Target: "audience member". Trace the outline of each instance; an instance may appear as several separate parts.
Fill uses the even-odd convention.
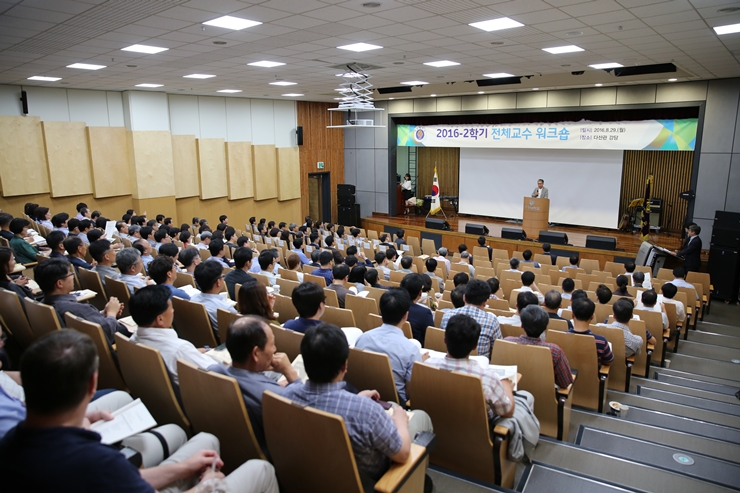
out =
[[[284,327],[297,332],[305,333],[308,328],[319,324],[325,310],[325,294],[324,289],[315,283],[309,282],[303,282],[294,288],[291,295],[292,302],[298,313],[299,317],[285,322]]]
[[[406,274],[413,273],[413,271],[411,268],[413,264],[413,258],[409,256],[403,256],[401,259],[400,266],[401,264],[401,269],[399,269],[399,272],[408,273]]]
[[[348,283],[354,285],[358,293],[364,291],[366,286],[365,275],[368,269],[363,265],[356,265],[351,268],[348,280]]]
[[[656,312],[661,314],[663,331],[669,327],[669,321],[663,303],[658,303],[658,295],[654,290],[650,289],[642,292],[641,298],[638,302],[636,308],[639,309]]]
[[[208,314],[217,342],[219,339],[219,333],[217,312],[219,308],[227,311],[231,313],[238,313],[233,305],[229,302],[220,294],[225,286],[224,278],[221,265],[215,262],[203,262],[196,267],[194,271],[194,278],[201,292],[191,297],[192,302],[200,303],[204,305]]]
[[[139,251],[134,248],[124,248],[116,254],[116,263],[121,273],[120,280],[124,282],[128,287],[132,295],[134,292],[135,288],[144,288],[148,283],[140,276],[143,265]]]
[[[559,315],[561,309],[562,297],[560,293],[556,290],[550,290],[545,296],[544,308],[550,319],[565,320],[567,323],[569,331],[573,329],[573,324],[570,320],[566,319]]]
[[[607,340],[604,336],[591,333],[589,326],[594,317],[595,305],[589,298],[573,300],[571,307],[573,313],[574,321],[573,325],[569,327],[568,332],[577,334],[590,335],[595,339],[598,359],[600,365],[609,364],[613,361],[614,356]]]
[[[13,218],[11,214],[0,212],[0,236],[8,242],[8,245],[14,234],[10,231],[9,226]]]
[[[551,265],[556,265],[557,261],[557,256],[553,253],[551,253],[551,245],[548,243],[543,243],[541,246],[542,249],[544,254],[549,256],[551,260]]]
[[[605,326],[622,329],[624,334],[625,348],[625,353],[627,357],[635,355],[640,353],[643,343],[643,338],[637,335],[632,334],[628,325],[633,315],[634,306],[632,301],[627,298],[619,298],[613,305],[614,322],[607,324],[603,323],[597,324]],[[648,332],[648,340],[651,337]]]
[[[627,287],[629,283],[629,278],[624,275],[618,275],[615,281],[617,288],[611,293],[615,296],[626,297],[632,298],[632,295],[628,292]]]
[[[367,269],[365,276],[366,281],[369,286],[378,289],[387,289],[389,288],[378,283],[379,275],[378,271],[372,267],[371,269]]]
[[[541,267],[539,263],[532,260],[532,254],[531,250],[528,249],[522,252],[522,262],[531,263],[535,268],[539,268]]]
[[[522,287],[519,288],[520,292],[532,292],[537,298],[539,304],[543,304],[545,300],[543,295],[540,291],[535,282],[535,274],[529,271],[522,273],[521,277]]]
[[[63,232],[57,231],[52,231],[47,235],[46,240],[47,246],[50,250],[49,258],[61,258],[67,260],[66,253],[63,243],[66,238]]]
[[[522,272],[519,268],[520,263],[519,259],[515,258],[511,258],[509,262],[510,268],[505,270],[507,272],[513,272],[522,273]]]
[[[441,329],[445,330],[448,322],[452,316],[460,314],[467,315],[476,320],[481,326],[481,332],[477,347],[479,355],[489,357],[494,341],[501,338],[501,333],[498,319],[495,315],[484,310],[491,293],[490,287],[485,281],[473,279],[466,285],[464,298],[465,306],[447,311],[444,316],[441,323]]]
[[[472,276],[470,276],[467,274],[463,272],[459,272],[453,276],[453,283],[455,287],[466,284],[468,283]]]
[[[479,236],[478,241],[477,239],[478,245],[478,246],[486,248],[488,251],[488,257],[489,261],[492,261],[492,248],[486,244],[486,238],[483,236]]]
[[[40,251],[24,239],[28,236],[28,229],[30,222],[23,218],[15,218],[10,221],[9,228],[10,232],[12,232],[14,236],[10,239],[9,244],[15,255],[16,261],[22,264],[27,264],[36,262],[36,256]]]
[[[151,244],[147,240],[141,239],[133,243],[133,247],[139,252],[141,257],[141,261],[145,271],[148,271],[148,266],[154,258],[152,254],[153,248]]]
[[[158,285],[163,285],[170,289],[171,293],[171,296],[176,296],[182,299],[190,300],[190,296],[184,291],[174,286],[174,282],[177,277],[177,271],[173,258],[166,256],[160,255],[150,263],[149,275],[154,282]]]
[[[612,297],[612,293],[610,289],[604,284],[600,284],[597,288],[595,293],[599,304],[608,304]]]
[[[273,310],[275,299],[274,295],[268,292],[266,287],[261,282],[251,283],[242,286],[237,294],[237,312],[243,315],[253,315],[261,317],[269,322],[278,320]]]
[[[444,264],[445,268],[445,273],[448,277],[450,272],[451,263],[449,259],[447,259],[448,251],[446,247],[440,247],[438,251],[438,255],[433,259],[437,260],[438,264]]]
[[[344,264],[337,264],[333,267],[332,272],[333,278],[331,284],[326,288],[336,292],[340,309],[341,308],[345,308],[345,301],[347,294],[349,291],[344,284],[348,279],[349,275],[349,268]]]
[[[23,275],[15,278],[11,277],[16,266],[16,262],[12,250],[8,247],[0,246],[0,288],[15,292],[20,297],[34,299],[31,289],[28,287],[29,279]]]
[[[424,346],[426,330],[430,326],[434,326],[434,318],[431,310],[427,307],[417,304],[422,297],[423,281],[423,275],[411,273],[405,276],[400,283],[400,287],[408,292],[411,302],[408,314],[408,322],[410,323],[414,339]]]
[[[444,280],[435,273],[438,265],[438,261],[433,258],[428,258],[425,262],[426,272],[423,273],[431,279],[436,279],[438,283],[439,287],[439,291],[441,294],[444,290]]]
[[[178,256],[178,260],[183,267],[185,273],[193,274],[195,269],[201,262],[201,258],[196,248],[185,248],[181,250]]]
[[[575,281],[571,278],[568,277],[563,279],[561,286],[563,291],[561,295],[563,299],[571,299],[573,292],[575,288]]]
[[[68,259],[77,272],[79,268],[90,270],[94,267],[84,260],[87,250],[85,243],[78,237],[70,237],[68,236],[63,243],[65,249],[68,253]]]
[[[673,304],[676,308],[676,320],[680,323],[684,323],[686,319],[686,313],[685,308],[682,302],[675,299],[674,298],[678,291],[677,287],[673,284],[669,282],[662,285],[661,290],[662,293],[659,297],[659,302]]]
[[[120,280],[121,276],[119,271],[113,267],[116,257],[109,240],[103,239],[92,242],[88,248],[89,253],[96,263],[92,270],[97,272],[103,286],[105,286],[105,277],[107,276],[115,280]]]
[[[251,249],[246,247],[239,247],[233,252],[234,269],[228,273],[224,278],[230,298],[236,302],[235,288],[236,284],[246,285],[258,282],[254,277],[248,274],[249,269],[251,268],[253,253]]]
[[[521,320],[520,316],[521,312],[526,306],[538,304],[538,300],[534,293],[525,291],[518,293],[516,305],[517,308],[516,313],[509,317],[498,317],[499,324],[505,324],[507,325],[521,327]]]
[[[576,269],[578,268],[579,256],[577,255],[571,255],[569,259],[569,266],[565,266],[561,269],[564,273],[567,269]]]
[[[471,262],[472,262],[472,257],[469,252],[465,251],[461,253],[461,260],[456,264],[466,265],[468,269],[470,278],[475,278],[475,269]]]

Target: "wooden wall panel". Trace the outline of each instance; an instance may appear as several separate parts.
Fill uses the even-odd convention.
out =
[[[203,201],[194,196],[193,198],[178,199],[176,202],[178,223],[190,223],[193,217],[206,218],[211,225],[216,225],[220,215],[225,214],[229,217],[229,225],[245,231],[250,216],[254,216],[258,219],[263,217],[269,220],[302,223],[302,217],[299,200],[280,201],[273,199],[258,201],[251,198],[234,200],[229,200],[225,197]]]
[[[2,184],[2,189],[4,197],[34,194],[44,194],[50,191],[40,118],[34,117],[0,116],[0,180]]]
[[[111,197],[132,194],[129,164],[129,151],[127,143],[126,131],[124,127],[86,127],[91,174],[94,196],[98,198]]]
[[[146,199],[162,197],[174,197],[175,193],[173,160],[171,135],[169,131],[127,131],[129,147],[129,157],[132,180],[132,194],[134,199]]]
[[[459,196],[459,168],[460,152],[459,148],[451,148],[417,147],[417,175],[416,179],[417,187],[417,194],[421,197],[431,194],[435,165],[437,170],[441,196]]]
[[[308,174],[313,173],[330,173],[332,213],[332,220],[337,220],[337,209],[336,192],[338,184],[344,183],[344,129],[327,129],[330,114],[327,108],[336,107],[336,104],[328,103],[297,101],[297,119],[298,125],[303,127],[304,144],[299,147],[301,187],[301,209],[303,217],[308,215],[309,205]],[[324,169],[318,169],[317,162],[324,162]]]
[[[228,196],[230,200],[254,197],[254,191],[252,151],[250,142],[226,142],[226,149],[227,176],[228,186]]]
[[[301,189],[300,185],[301,181],[299,150],[297,147],[276,148],[276,155],[278,171],[278,200],[282,201],[301,198]]]
[[[97,198],[92,195],[93,194],[52,198],[49,193],[43,194],[26,195],[9,197],[0,197],[0,209],[16,216],[22,216],[25,203],[34,203],[49,207],[52,214],[62,212],[66,212],[73,216],[76,214],[76,204],[81,202],[86,203],[91,210],[98,210],[106,217],[113,219],[120,219],[127,209],[132,208],[132,197],[129,195],[106,198]]]
[[[686,217],[688,202],[679,198],[677,194],[690,188],[694,155],[693,151],[628,151],[624,152],[623,176],[620,201],[620,218],[625,213],[631,200],[644,197],[647,177],[652,173],[654,177],[654,190],[652,196],[663,199],[663,221],[661,225],[661,230],[680,232]]]
[[[174,196],[170,196],[166,197],[162,197],[142,199],[132,199],[132,208],[139,214],[146,212],[148,219],[152,219],[156,217],[157,214],[162,214],[168,217],[172,217],[175,224],[178,225],[184,222],[190,223],[189,218],[179,222],[177,220],[177,215],[176,200]]]
[[[228,195],[227,185],[226,158],[224,139],[216,138],[209,138],[207,139],[197,139],[196,142],[198,162],[198,169],[200,181],[200,198],[204,200],[209,199],[223,197]]]
[[[254,200],[257,201],[278,198],[277,175],[277,165],[275,145],[252,145],[254,189]]]
[[[196,137],[193,135],[172,135],[172,142],[173,163],[175,184],[175,198],[181,198],[199,196],[200,192],[200,186],[196,142]]]
[[[56,122],[46,121],[41,123],[44,140],[44,147],[47,163],[51,193],[52,197],[68,196],[93,193],[93,189],[85,123],[79,122]]]

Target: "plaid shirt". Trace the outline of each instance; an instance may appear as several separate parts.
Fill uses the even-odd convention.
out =
[[[345,382],[318,384],[308,381],[304,384],[287,386],[282,396],[297,403],[341,416],[344,420],[359,471],[376,481],[388,470],[390,463],[389,457],[399,452],[402,446],[402,441],[393,421],[379,404],[368,398],[353,394],[344,390]]]
[[[441,329],[445,330],[450,318],[455,315],[459,314],[468,315],[477,321],[481,327],[481,332],[477,346],[478,354],[482,356],[490,357],[492,346],[495,340],[502,338],[500,327],[497,317],[493,314],[471,305],[465,305],[465,306],[448,311],[444,314],[441,324]]]
[[[628,325],[626,325],[615,321],[609,324],[597,324],[597,325],[620,329],[624,332],[625,350],[626,358],[640,353],[642,348],[643,340],[641,337],[632,333]]]
[[[491,370],[482,368],[477,361],[466,358],[457,359],[449,357],[449,355],[442,358],[431,358],[425,362],[426,364],[446,370],[456,371],[479,377],[481,380],[485,400],[488,405],[488,416],[490,420],[497,416],[504,415],[510,412],[513,406],[513,402],[509,399],[497,374]]]
[[[526,335],[518,337],[508,337],[504,339],[518,344],[542,346],[550,348],[553,364],[555,383],[561,388],[565,388],[573,382],[572,374],[565,354],[560,347],[555,344],[543,342],[538,338],[527,337]]]

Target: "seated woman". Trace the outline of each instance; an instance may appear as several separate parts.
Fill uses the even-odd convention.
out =
[[[36,262],[36,254],[38,254],[39,250],[27,242],[25,238],[28,234],[28,228],[30,224],[28,220],[21,218],[15,218],[10,222],[9,229],[15,235],[10,241],[10,245],[15,255],[18,262],[25,264]]]
[[[8,247],[0,247],[0,288],[15,292],[20,297],[34,299],[32,292],[27,286],[29,279],[23,276],[20,276],[13,279],[11,275],[16,265],[16,262],[12,250]]]
[[[300,257],[297,254],[293,253],[288,256],[287,261],[288,270],[293,271],[297,274],[298,282],[303,282],[303,273],[301,270],[302,263],[301,265]]]
[[[260,282],[242,285],[237,296],[237,311],[242,315],[254,315],[262,317],[268,321],[268,323],[273,322],[278,323],[273,308],[275,300],[273,295],[267,292],[266,287]]]
[[[350,272],[348,280],[348,283],[355,286],[358,292],[364,291],[367,284],[365,277],[367,269],[364,265],[358,265],[353,266]]]
[[[633,296],[628,292],[627,287],[629,283],[628,277],[623,275],[618,275],[616,280],[617,289],[613,291],[612,295],[616,296],[631,297]]]

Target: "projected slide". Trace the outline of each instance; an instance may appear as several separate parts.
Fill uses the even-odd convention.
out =
[[[531,194],[540,178],[545,179],[545,187],[549,188],[550,210],[550,221],[555,223],[617,229],[618,225],[620,191],[622,174],[623,151],[597,150],[576,150],[461,148],[459,174],[459,213],[517,219],[522,219],[522,198]]]

